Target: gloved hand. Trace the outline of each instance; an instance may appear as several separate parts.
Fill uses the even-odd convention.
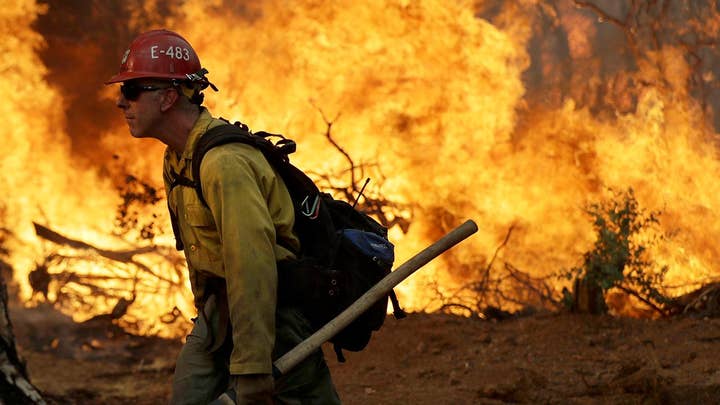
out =
[[[230,386],[235,389],[236,395],[236,405],[258,405],[262,404],[273,405],[272,397],[274,382],[272,375],[268,374],[249,374],[247,375],[231,375]]]

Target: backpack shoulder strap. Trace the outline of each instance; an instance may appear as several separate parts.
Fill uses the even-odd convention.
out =
[[[224,144],[236,142],[248,144],[260,150],[268,162],[279,174],[285,182],[292,195],[299,195],[305,191],[309,195],[318,196],[319,192],[312,180],[290,163],[288,155],[296,151],[296,143],[281,135],[264,132],[251,133],[244,124],[237,122],[233,124],[227,124],[214,127],[209,130],[199,139],[192,157],[192,168],[193,184],[202,203],[207,205],[202,193],[200,178],[200,165],[204,156],[210,149]],[[275,144],[268,138],[272,137],[281,138]]]
[[[288,155],[296,150],[295,142],[281,135],[264,132],[251,133],[244,125],[237,123],[216,126],[207,131],[198,141],[192,159],[192,184],[200,201],[207,207],[207,203],[204,198],[200,178],[200,165],[205,154],[214,147],[234,142],[238,142],[248,144],[260,150],[266,159],[283,181],[289,192],[295,213],[295,229],[305,252],[312,252],[317,257],[329,256],[327,247],[328,241],[334,240],[335,230],[329,212],[321,208],[323,196],[313,181],[301,170],[290,163]],[[269,138],[281,138],[274,144]],[[307,241],[316,241],[315,246]]]
[[[203,158],[210,149],[229,143],[242,143],[251,145],[262,150],[259,144],[260,140],[268,142],[264,139],[251,134],[245,126],[230,124],[215,126],[201,136],[195,148],[192,159],[192,167],[193,185],[201,202],[205,205],[207,205],[202,192],[202,188],[200,178],[200,166]]]

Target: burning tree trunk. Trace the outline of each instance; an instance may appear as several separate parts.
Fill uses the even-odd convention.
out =
[[[602,288],[597,282],[587,277],[576,279],[573,286],[573,302],[571,306],[571,311],[579,313],[602,314],[608,313],[608,309]]]
[[[16,349],[7,305],[8,299],[6,286],[1,272],[0,275],[0,403],[17,404],[45,404],[45,402],[37,389],[30,383],[25,366]]]

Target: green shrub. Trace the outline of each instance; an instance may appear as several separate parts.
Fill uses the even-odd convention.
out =
[[[567,278],[575,281],[575,289],[572,300],[576,305],[578,298],[578,285],[598,287],[602,294],[615,287],[637,298],[655,310],[662,313],[663,306],[670,301],[661,291],[663,279],[667,271],[666,266],[660,268],[649,258],[648,247],[657,242],[657,230],[659,212],[647,212],[641,209],[632,189],[621,193],[613,192],[615,198],[587,206],[586,211],[593,221],[593,227],[596,232],[596,240],[591,250],[584,254],[583,265],[573,268],[566,273]],[[571,299],[566,293],[565,301],[572,306]]]

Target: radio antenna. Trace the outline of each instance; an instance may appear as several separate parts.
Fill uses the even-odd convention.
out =
[[[353,204],[352,207],[355,208],[360,198],[363,194],[363,192],[367,185],[370,182],[370,178],[367,178],[364,183]]]

